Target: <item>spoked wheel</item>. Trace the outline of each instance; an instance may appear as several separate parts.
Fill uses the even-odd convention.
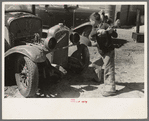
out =
[[[39,79],[37,78],[39,78],[38,69],[37,65],[28,58],[29,57],[23,56],[21,55],[20,57],[19,55],[16,61],[15,68],[15,76],[18,87],[19,90],[21,94],[25,97],[30,97],[34,96],[38,87],[38,83]]]
[[[89,64],[89,51],[86,45],[82,44],[81,44],[77,46],[77,50],[68,58],[68,66],[69,70],[70,70],[75,73],[80,74],[84,73],[87,69]]]

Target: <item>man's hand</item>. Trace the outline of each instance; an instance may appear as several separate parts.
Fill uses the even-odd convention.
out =
[[[103,29],[100,29],[97,31],[98,35],[105,35],[107,31],[109,34],[112,34],[114,30],[112,30],[114,29],[110,27],[105,30]]]
[[[101,35],[105,34],[106,29],[105,31],[104,29],[100,29],[98,30],[97,31],[98,35],[101,34]]]
[[[100,29],[97,31],[98,37],[104,37],[108,34],[105,33],[108,31],[104,29]]]

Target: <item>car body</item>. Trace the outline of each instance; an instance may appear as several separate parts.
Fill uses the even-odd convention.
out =
[[[35,14],[43,20],[43,28],[45,29],[57,24],[58,23],[62,23],[71,29],[72,31],[79,32],[81,39],[81,43],[82,43],[88,46],[91,46],[91,43],[86,34],[91,31],[91,25],[89,21],[89,16],[94,12],[99,12],[99,9],[92,9],[85,7],[81,7],[77,5],[60,5],[56,4],[52,5],[40,4],[42,5],[36,5]]]
[[[43,27],[46,28],[46,27],[48,28],[53,26],[59,23],[63,23],[65,25],[70,28],[74,28],[84,23],[89,21],[89,16],[94,12],[99,12],[99,9],[93,9],[85,8],[84,6],[84,8],[77,5],[59,5],[57,4],[53,5],[47,4],[49,5],[43,4],[39,5],[36,5],[36,7],[35,11],[36,15],[40,17],[43,21]]]
[[[24,97],[30,97],[34,96],[38,88],[44,79],[50,80],[52,76],[58,79],[62,79],[63,73],[59,69],[51,64],[56,64],[57,66],[61,66],[68,71],[74,71],[79,73],[83,73],[87,69],[89,62],[89,55],[88,48],[83,44],[79,43],[80,37],[76,32],[72,32],[69,28],[60,23],[45,29],[43,28],[43,24],[41,18],[33,14],[34,12],[35,5],[19,5],[9,4],[5,6],[5,37],[4,35],[5,42],[5,85],[10,84],[15,79],[19,90]],[[75,45],[76,50],[73,49],[70,55],[69,51],[71,48],[68,50],[69,46],[74,47]]]

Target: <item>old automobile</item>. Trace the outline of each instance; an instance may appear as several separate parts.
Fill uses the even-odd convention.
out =
[[[47,28],[51,27],[56,24],[58,23],[62,23],[68,27],[74,32],[77,32],[80,36],[80,42],[88,46],[91,46],[92,44],[88,37],[91,31],[92,27],[89,21],[89,16],[94,12],[100,12],[101,8],[105,9],[105,15],[109,17],[109,18],[113,20],[113,18],[115,10],[112,5],[107,5],[107,7],[106,9],[104,5],[87,5],[65,4],[39,4],[41,5],[36,5],[36,9],[35,11],[36,15],[40,17],[43,21],[43,28]]]
[[[35,15],[35,5],[16,5],[6,4],[5,7],[5,28],[4,26],[5,32],[4,36],[5,42],[5,85],[10,85],[16,80],[17,85],[20,92],[24,97],[30,97],[34,96],[40,84],[45,79],[50,81],[53,77],[57,77],[57,79],[62,79],[63,73],[59,69],[59,67],[63,67],[68,72],[73,72],[81,74],[87,69],[89,62],[89,54],[87,46],[81,43],[81,38],[78,33],[72,31],[62,23],[59,23],[49,27],[43,28],[43,24],[41,19]]]
[[[41,5],[36,5],[35,14],[40,17],[43,21],[43,28],[45,29],[51,27],[56,24],[58,23],[62,23],[68,27],[73,31],[75,31],[79,32],[80,38],[81,36],[80,42],[88,46],[91,46],[91,43],[87,37],[87,35],[91,30],[91,26],[89,20],[89,18],[90,14],[96,11],[97,12],[100,10],[98,9],[94,9],[82,8],[81,6],[73,4],[74,5],[67,5],[49,4],[47,5],[43,4],[39,4]]]

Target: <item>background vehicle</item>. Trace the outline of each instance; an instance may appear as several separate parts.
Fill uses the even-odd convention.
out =
[[[61,24],[56,25],[50,28],[44,29],[42,27],[42,20],[38,17],[34,15],[34,5],[5,5],[5,37],[4,35],[5,43],[5,85],[12,84],[13,80],[16,80],[20,93],[25,97],[31,97],[35,94],[40,82],[42,82],[45,78],[50,80],[53,76],[54,77],[59,80],[62,76],[62,72],[58,69],[51,65],[51,63],[57,64],[57,65],[61,66],[69,71],[70,70],[77,70],[78,73],[83,73],[87,69],[89,62],[89,55],[87,47],[84,45],[79,43],[80,38],[78,34],[71,32],[69,28]],[[68,56],[69,39],[71,44],[76,46],[76,51],[72,50],[70,56]],[[42,34],[44,30],[48,33]]]
[[[36,8],[36,13],[43,21],[44,28],[54,26],[51,24],[63,23],[74,31],[79,33],[80,37],[82,38],[81,41],[82,43],[86,45],[91,46],[91,42],[89,41],[88,36],[91,30],[91,26],[89,22],[89,16],[94,12],[100,12],[100,10],[104,10],[106,15],[107,15],[116,27],[123,27],[121,28],[128,26],[134,26],[136,25],[137,9],[141,10],[140,11],[140,20],[141,24],[144,24],[144,5],[134,5],[136,4],[128,5],[108,5],[110,4],[105,5],[101,4],[93,5],[84,5],[80,4],[78,5],[72,4],[74,5],[68,4],[69,5],[50,4],[46,5],[42,4],[43,5],[37,5]]]
[[[90,30],[92,29],[88,28],[88,26],[92,27],[91,26],[89,22],[89,17],[94,11],[99,12],[99,9],[93,9],[83,8],[77,5],[46,5],[42,4],[44,5],[36,5],[35,14],[40,17],[43,21],[43,29],[46,29],[53,26],[54,25],[58,23],[62,23],[74,31],[79,32],[81,40],[80,40],[82,44],[84,44],[88,46],[91,46],[91,43],[89,39],[87,38],[86,31],[90,33]],[[83,24],[87,22],[89,24],[85,25]]]
[[[53,26],[57,24],[58,23],[62,23],[68,27],[70,28],[74,28],[84,23],[89,21],[89,17],[91,14],[92,13],[96,11],[97,12],[99,12],[99,9],[93,9],[83,8],[78,5],[48,5],[42,4],[40,5],[36,5],[36,7],[35,11],[36,15],[40,17],[43,21],[43,27],[46,28],[46,27],[48,28]]]

